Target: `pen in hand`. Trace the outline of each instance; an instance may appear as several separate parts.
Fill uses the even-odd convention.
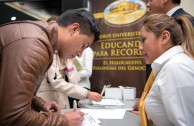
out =
[[[101,96],[103,96],[103,94],[105,91],[106,85],[104,85],[102,91],[101,92]]]
[[[112,85],[104,85],[102,91],[101,90],[101,95],[102,97],[104,93],[106,88],[108,88]]]
[[[73,101],[73,106],[75,112],[77,109],[77,104],[76,100]]]

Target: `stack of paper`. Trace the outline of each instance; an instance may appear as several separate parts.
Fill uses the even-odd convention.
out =
[[[88,113],[85,113],[84,118],[84,120],[81,126],[100,126],[99,123],[102,123],[100,121],[92,116]]]
[[[99,102],[92,101],[93,103],[93,105],[104,105],[104,106],[108,105],[112,106],[110,105],[115,106],[120,106],[124,105],[120,100],[116,99],[103,99]]]
[[[84,119],[82,125],[80,126],[100,126],[99,123],[102,123],[100,121],[89,113],[85,111],[86,112],[82,111],[82,110],[80,111],[84,112],[85,116],[84,114]],[[64,108],[61,112],[61,114],[63,114],[68,110],[65,109]],[[91,112],[92,112],[92,111],[91,110]]]
[[[93,118],[102,119],[123,119],[126,111],[125,109],[82,109],[79,111],[83,111],[82,112],[90,114]]]

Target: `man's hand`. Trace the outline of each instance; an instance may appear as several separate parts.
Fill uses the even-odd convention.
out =
[[[60,113],[61,109],[57,104],[57,103],[53,101],[51,102],[46,102],[43,106],[43,111],[50,112],[48,111],[53,112]]]
[[[90,100],[98,102],[102,100],[102,97],[99,93],[95,92],[91,92],[89,91],[87,95],[87,98]]]
[[[83,124],[84,117],[84,113],[78,110],[73,111],[65,112],[64,114],[67,118],[69,122],[69,126],[81,126],[82,122]]]

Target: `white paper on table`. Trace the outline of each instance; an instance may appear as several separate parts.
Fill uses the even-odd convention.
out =
[[[103,99],[99,102],[92,101],[93,105],[109,105],[112,106],[110,105],[120,106],[124,105],[120,100],[116,99]]]
[[[84,118],[84,120],[81,126],[100,126],[99,123],[101,123],[99,120],[93,117],[88,113],[85,113]]]
[[[85,115],[84,114],[84,119],[82,125],[80,126],[100,126],[99,123],[101,123],[100,120],[99,120],[88,113],[83,111]],[[64,109],[62,111],[61,109],[61,114],[63,114],[68,110]]]
[[[123,119],[124,117],[125,111],[127,110],[123,109],[83,109],[79,110],[85,113],[89,113],[92,117],[94,117],[98,119]]]

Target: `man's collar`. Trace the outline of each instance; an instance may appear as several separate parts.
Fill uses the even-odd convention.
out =
[[[172,14],[176,11],[181,8],[181,6],[177,6],[173,8],[166,13],[166,15],[171,16],[172,16]]]

